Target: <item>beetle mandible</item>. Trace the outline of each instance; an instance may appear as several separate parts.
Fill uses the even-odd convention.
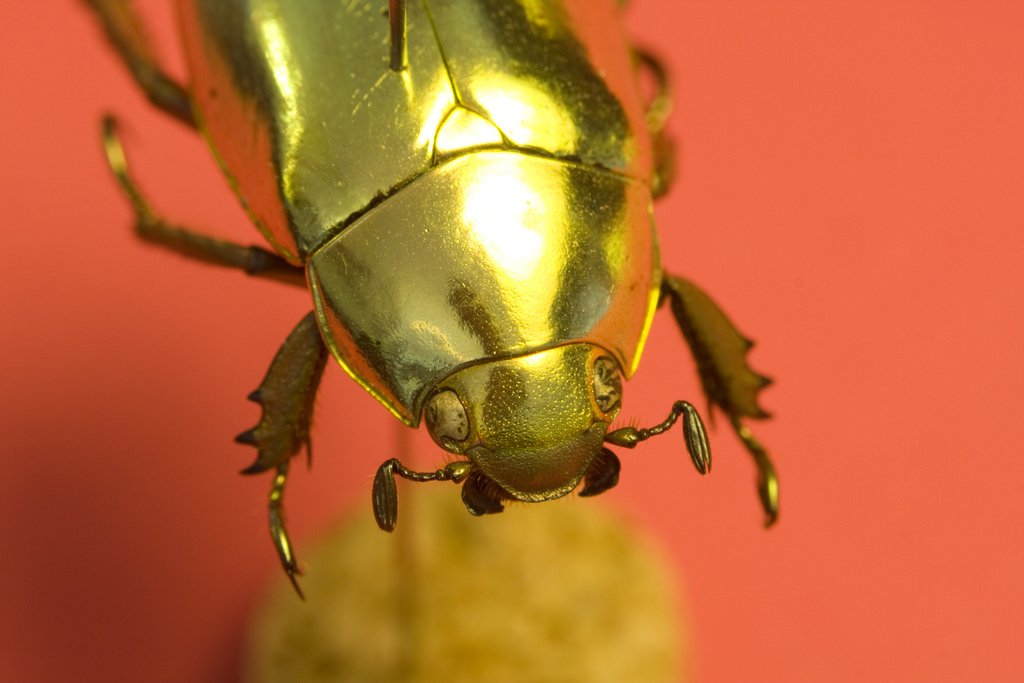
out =
[[[272,249],[224,242],[172,224],[153,211],[129,171],[113,117],[104,118],[103,138],[109,164],[134,209],[138,236],[192,257],[309,287],[315,304],[285,341],[251,399],[262,406],[261,421],[236,439],[259,451],[246,473],[274,472],[269,507],[271,534],[281,562],[296,588],[299,569],[284,523],[282,504],[290,460],[308,445],[313,401],[328,355],[409,428],[425,423],[435,443],[456,458],[434,472],[414,472],[392,457],[380,466],[371,488],[378,526],[389,531],[397,524],[396,475],[412,480],[461,482],[464,504],[473,515],[500,512],[505,500],[544,501],[579,490],[586,497],[616,485],[621,464],[608,445],[631,448],[682,420],[685,445],[698,472],[707,473],[712,461],[702,421],[690,402],[677,401],[664,421],[649,428],[609,428],[621,410],[622,382],[634,374],[656,306],[667,301],[693,353],[708,404],[722,410],[757,464],[759,493],[769,525],[777,518],[778,486],[772,462],[741,419],[766,417],[756,398],[769,380],[747,366],[749,343],[708,296],[688,281],[661,273],[651,205],[672,180],[672,149],[664,129],[670,102],[663,68],[652,56],[626,43],[616,0],[309,0],[177,0],[190,83],[186,89],[163,71],[128,1],[87,0],[132,75],[154,105],[204,136],[250,217]],[[656,85],[650,99],[641,97],[640,74],[647,71]]]

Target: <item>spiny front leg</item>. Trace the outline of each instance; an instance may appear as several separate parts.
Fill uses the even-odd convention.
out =
[[[746,354],[754,344],[739,332],[720,308],[702,291],[690,282],[677,277],[665,276],[662,289],[662,299],[669,299],[674,316],[695,358],[703,389],[710,403],[718,406],[728,415],[730,423],[754,459],[758,470],[758,492],[766,517],[766,526],[773,524],[777,519],[779,507],[779,487],[775,469],[766,451],[742,422],[741,418],[763,419],[770,416],[758,404],[759,391],[771,383],[770,379],[752,370],[747,363]]]
[[[312,456],[309,435],[315,397],[325,365],[328,353],[318,330],[314,313],[310,312],[298,324],[285,341],[273,360],[259,388],[248,397],[262,406],[262,413],[259,424],[236,437],[237,442],[255,446],[258,450],[257,459],[243,474],[254,474],[277,468],[269,502],[270,528],[272,539],[283,567],[299,593],[296,575],[300,573],[284,523],[283,498],[290,459],[305,446],[309,462]]]

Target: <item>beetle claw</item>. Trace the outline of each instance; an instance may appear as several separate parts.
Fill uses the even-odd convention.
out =
[[[297,570],[291,570],[286,567],[286,574],[292,586],[301,600],[305,601],[305,596],[298,581],[298,576],[302,574]]]
[[[270,532],[278,556],[291,584],[301,599],[305,599],[297,578],[301,573],[295,555],[293,547],[284,523],[283,500],[288,471],[288,462],[278,466],[271,490],[268,507]]]

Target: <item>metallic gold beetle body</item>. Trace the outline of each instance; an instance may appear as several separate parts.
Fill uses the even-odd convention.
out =
[[[209,140],[257,225],[282,256],[306,268],[315,297],[318,322],[330,349],[346,370],[407,424],[417,426],[425,396],[436,383],[459,368],[488,359],[517,356],[575,341],[588,341],[606,348],[632,373],[660,286],[650,207],[651,148],[629,55],[612,2],[524,3],[494,0],[412,2],[408,8],[409,66],[398,73],[387,68],[388,23],[379,3],[193,0],[181,3],[194,103]]]
[[[678,402],[667,420],[654,428],[608,430],[621,408],[621,381],[635,372],[659,297],[669,298],[696,356],[707,396],[727,413],[762,467],[762,498],[774,518],[774,477],[764,452],[738,419],[763,416],[754,398],[766,381],[744,365],[747,343],[705,296],[683,280],[662,277],[652,216],[652,194],[662,189],[670,171],[661,131],[666,97],[644,102],[636,70],[644,65],[662,75],[656,61],[631,49],[622,32],[618,4],[610,0],[309,0],[178,0],[190,84],[187,92],[162,74],[129,7],[114,0],[91,0],[113,42],[152,101],[203,133],[250,216],[274,250],[237,251],[161,221],[148,206],[129,174],[111,119],[105,137],[111,165],[136,208],[141,236],[216,262],[274,276],[301,268],[314,298],[315,315],[296,328],[253,397],[265,410],[259,426],[239,437],[260,450],[253,472],[277,468],[271,503],[271,531],[289,575],[298,572],[279,510],[289,461],[308,439],[309,416],[326,349],[348,373],[409,427],[417,427],[423,415],[437,444],[461,458],[434,473],[415,473],[391,459],[381,467],[374,485],[375,510],[381,527],[392,529],[397,513],[393,476],[464,482],[463,498],[472,513],[497,512],[504,498],[539,501],[567,494],[585,479],[584,494],[597,493],[615,484],[619,463],[603,443],[629,447],[666,429],[681,415],[690,453],[700,471],[711,465],[700,419],[688,403]]]

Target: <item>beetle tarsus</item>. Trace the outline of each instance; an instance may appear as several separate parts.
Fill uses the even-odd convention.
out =
[[[765,527],[769,527],[777,523],[779,510],[779,487],[778,480],[773,463],[764,448],[754,436],[751,430],[737,419],[731,419],[732,426],[754,459],[758,470],[757,483],[757,490],[765,516]]]
[[[303,593],[297,579],[301,574],[290,538],[286,529],[284,520],[283,499],[288,472],[289,462],[286,461],[277,467],[269,498],[269,524],[271,537],[280,560],[290,582],[300,598],[305,599]]]

